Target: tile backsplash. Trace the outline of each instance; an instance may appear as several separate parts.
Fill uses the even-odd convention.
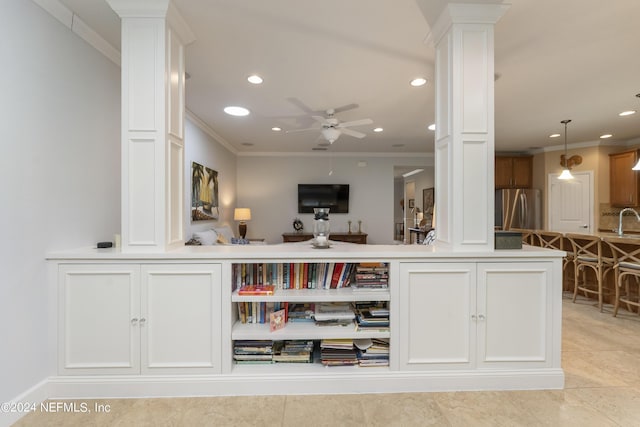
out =
[[[603,231],[617,231],[619,220],[619,214],[622,208],[613,207],[607,203],[601,203],[599,213],[599,223],[598,228]],[[623,229],[625,232],[630,231],[640,233],[640,223],[632,212],[626,212],[623,216]],[[640,214],[640,208],[635,208]]]

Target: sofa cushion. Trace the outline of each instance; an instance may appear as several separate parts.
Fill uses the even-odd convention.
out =
[[[206,231],[194,232],[193,234],[193,238],[200,242],[201,245],[213,245],[217,244],[218,238],[218,234],[213,230],[204,230]]]

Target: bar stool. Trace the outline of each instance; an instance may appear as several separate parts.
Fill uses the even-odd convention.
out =
[[[563,233],[543,230],[537,230],[534,232],[537,242],[538,247],[567,251],[563,261],[563,279],[565,275],[565,271],[570,264],[574,264],[574,268],[575,268],[573,247],[570,242],[565,237]],[[568,290],[569,286],[564,286],[565,280],[563,280],[563,290]],[[567,282],[568,282],[571,277],[567,277]],[[575,281],[575,277],[573,277],[573,281]]]
[[[522,240],[523,244],[525,244],[535,246],[535,238],[534,231],[529,229],[511,228],[507,231],[520,232],[522,235]]]
[[[604,292],[603,284],[607,274],[613,270],[614,262],[611,248],[597,236],[581,234],[566,234],[572,245],[575,256],[574,261],[575,266],[574,271],[575,276],[574,285],[573,301],[575,303],[578,291],[582,291],[586,297],[594,294],[598,296],[598,308],[602,313]],[[587,270],[591,270],[594,274],[595,278],[595,283],[591,283],[587,281]]]
[[[604,239],[609,245],[612,250],[615,263],[614,267],[616,275],[615,300],[614,304],[613,317],[617,316],[619,308],[621,302],[626,304],[628,311],[633,312],[631,306],[635,306],[640,316],[640,239],[634,239],[634,243],[627,238],[608,237]],[[630,291],[633,284],[638,287],[635,297]],[[625,294],[620,294],[624,283]]]

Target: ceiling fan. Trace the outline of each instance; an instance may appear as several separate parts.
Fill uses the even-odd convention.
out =
[[[341,122],[336,118],[334,117],[335,111],[334,109],[327,109],[325,112],[327,117],[312,115],[312,118],[319,124],[313,127],[302,129],[298,129],[287,131],[286,133],[298,132],[312,130],[320,130],[323,137],[331,143],[338,139],[341,134],[343,134],[358,138],[364,138],[366,134],[348,128],[351,127],[365,125],[373,123],[372,119],[363,119],[345,122]]]

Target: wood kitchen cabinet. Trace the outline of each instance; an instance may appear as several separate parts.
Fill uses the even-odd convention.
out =
[[[637,171],[633,171],[632,168],[636,163],[638,159],[638,150],[632,150],[623,152],[610,154],[610,201],[611,205],[617,207],[638,206],[640,198],[638,196],[638,190],[640,189],[639,180],[640,175]]]
[[[532,188],[532,156],[495,156],[495,189],[512,188]]]

